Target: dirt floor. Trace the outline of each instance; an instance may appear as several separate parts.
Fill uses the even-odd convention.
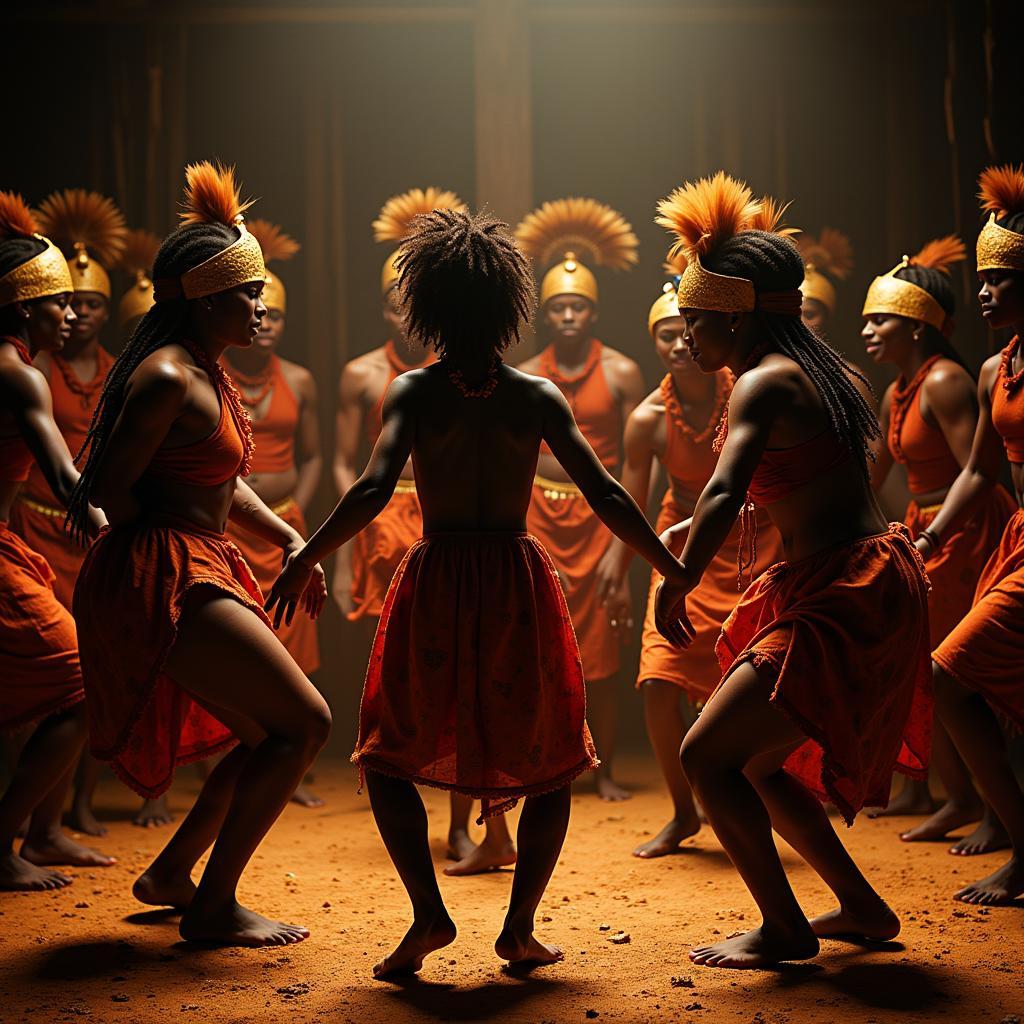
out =
[[[511,873],[440,881],[460,931],[455,944],[429,959],[419,979],[398,985],[373,982],[369,967],[398,941],[408,922],[408,904],[377,835],[365,797],[355,795],[355,774],[335,762],[320,770],[317,788],[329,801],[321,811],[290,807],[258,852],[243,882],[241,897],[256,909],[311,927],[312,939],[295,947],[262,951],[189,949],[179,942],[173,914],[142,909],[129,895],[130,882],[164,841],[165,832],[139,830],[127,821],[133,798],[111,782],[102,788],[99,802],[115,820],[99,846],[120,860],[109,870],[78,871],[72,887],[54,894],[0,894],[0,1021],[186,1022],[301,1021],[359,1022],[452,1021],[737,1021],[756,1024],[920,1021],[925,1020],[1017,1022],[1024,1014],[1024,909],[971,909],[949,899],[954,886],[992,871],[1002,855],[954,861],[943,844],[906,846],[895,835],[899,822],[861,820],[846,836],[853,853],[905,921],[900,941],[880,950],[826,942],[818,961],[768,974],[695,969],[684,955],[690,946],[755,925],[754,904],[707,828],[677,855],[644,863],[629,855],[636,842],[663,825],[667,809],[650,762],[626,763],[622,776],[638,788],[633,801],[611,806],[582,791],[575,797],[568,841],[541,911],[540,935],[565,947],[566,961],[523,978],[504,974],[492,948],[507,898]],[[815,913],[831,905],[823,887],[788,848],[783,852],[803,905]],[[436,862],[443,866],[447,805],[445,794],[427,792]],[[190,770],[182,770],[171,804],[180,812],[198,787]],[[622,931],[629,941],[610,941]]]

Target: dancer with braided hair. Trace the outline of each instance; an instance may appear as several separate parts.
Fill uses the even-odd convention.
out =
[[[1024,690],[1020,669],[1024,643],[1024,394],[1021,389],[1024,367],[1019,338],[1024,337],[1024,167],[989,167],[980,178],[980,199],[989,218],[979,236],[976,249],[982,314],[991,328],[1013,328],[1014,336],[1005,349],[982,364],[978,388],[979,418],[969,458],[949,490],[941,509],[918,539],[918,546],[928,559],[938,555],[987,501],[992,490],[998,486],[1005,456],[1009,461],[1017,508],[980,576],[972,609],[933,652],[936,705],[941,720],[972,775],[981,794],[1010,839],[1010,860],[991,874],[956,891],[955,898],[971,904],[1008,904],[1024,892],[1024,794],[1015,776],[997,716],[1002,716],[1017,730],[1024,728]]]
[[[184,223],[164,240],[153,267],[155,302],[110,370],[87,439],[87,459],[69,506],[69,528],[80,536],[89,500],[103,508],[112,526],[92,546],[81,571],[74,596],[93,752],[142,796],[158,796],[169,787],[176,765],[230,750],[209,775],[195,804],[162,852],[135,884],[134,895],[144,903],[183,909],[179,932],[187,940],[230,945],[281,945],[300,941],[310,934],[302,927],[272,921],[241,906],[235,897],[238,880],[256,847],[285,806],[329,733],[330,710],[271,630],[259,587],[239,551],[223,534],[229,518],[287,553],[302,545],[301,535],[274,514],[241,479],[252,466],[252,431],[239,395],[219,360],[228,346],[251,346],[267,309],[261,298],[266,272],[259,245],[245,228],[233,171],[202,163],[188,167]],[[327,596],[322,572],[315,566],[301,603],[313,618]],[[191,871],[212,843],[212,851],[198,886],[191,881]]]
[[[361,708],[359,738],[353,758],[365,777],[378,828],[412,902],[415,921],[395,951],[373,968],[377,978],[419,970],[426,955],[454,941],[455,927],[440,896],[431,860],[425,812],[414,782],[482,799],[485,819],[526,798],[519,836],[519,855],[504,927],[494,948],[507,962],[555,963],[563,953],[533,936],[535,911],[557,861],[568,823],[571,779],[598,764],[586,722],[582,667],[566,603],[553,565],[539,542],[526,533],[526,517],[540,445],[545,441],[603,521],[678,586],[679,568],[639,510],[585,442],[557,386],[504,365],[501,354],[515,342],[535,300],[530,265],[502,224],[482,215],[440,209],[418,218],[401,248],[399,294],[409,335],[438,352],[439,362],[396,378],[383,401],[383,429],[366,468],[304,550],[293,553],[268,602],[292,605],[308,582],[310,566],[353,536],[384,509],[411,455],[424,515],[424,537],[408,551],[387,593],[371,656]]]
[[[678,189],[659,205],[659,223],[673,230],[689,261],[676,292],[691,356],[709,374],[727,366],[737,377],[719,434],[720,457],[691,519],[663,535],[673,544],[686,536],[681,558],[686,584],[665,581],[656,598],[656,622],[667,637],[684,646],[692,640],[686,602],[741,514],[741,530],[753,530],[751,501],[765,507],[781,534],[786,558],[751,584],[724,625],[717,649],[724,678],[682,744],[681,762],[710,822],[762,912],[762,926],[749,933],[690,951],[693,962],[711,967],[756,968],[816,956],[820,938],[851,934],[874,940],[892,939],[900,922],[858,869],[835,834],[820,801],[831,800],[849,823],[863,806],[887,799],[893,768],[921,777],[927,766],[931,714],[926,579],[922,562],[902,524],[887,526],[870,489],[867,465],[880,426],[842,358],[800,321],[802,265],[799,251],[779,227],[780,211],[772,200],[754,200],[748,187],[721,173]],[[808,922],[788,882],[772,837],[773,826],[839,898],[839,909]]]
[[[880,419],[885,443],[876,444],[876,459],[871,469],[872,487],[880,490],[894,462],[905,464],[911,498],[903,521],[915,539],[930,525],[962,467],[967,463],[978,418],[977,384],[950,342],[955,302],[947,267],[965,258],[964,244],[953,235],[933,241],[872,283],[863,306],[865,325],[862,334],[868,354],[877,363],[895,363],[901,375],[884,393]],[[925,560],[931,586],[929,597],[930,643],[934,650],[969,610],[979,574],[998,542],[1015,505],[1002,485],[993,487],[962,526]],[[931,757],[947,794],[947,802],[937,811],[926,780],[905,779],[902,790],[880,814],[893,815],[936,812],[924,822],[901,836],[906,841],[939,839],[965,823],[983,818],[977,830],[951,847],[952,854],[978,854],[1005,847],[1009,842],[997,819],[983,804],[966,769],[940,722],[935,723]]]
[[[20,196],[0,191],[0,731],[34,727],[15,764],[11,780],[0,801],[0,890],[50,890],[68,885],[72,879],[49,865],[109,866],[114,861],[73,841],[60,830],[61,813],[74,768],[86,739],[85,705],[75,628],[71,615],[55,595],[55,575],[46,560],[7,525],[20,488],[35,462],[55,499],[67,504],[78,475],[54,418],[45,376],[33,366],[33,356],[57,352],[71,336],[75,315],[72,305],[73,284],[66,259],[50,240],[40,235],[35,220]],[[104,523],[94,508],[83,514],[83,530],[94,534]],[[28,817],[28,831],[18,854],[13,853],[14,834]]]

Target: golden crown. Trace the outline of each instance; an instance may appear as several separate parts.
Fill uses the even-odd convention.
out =
[[[946,313],[936,299],[925,290],[911,282],[894,277],[898,271],[910,265],[909,256],[905,258],[886,274],[875,278],[868,290],[862,311],[863,316],[886,314],[901,316],[926,323],[941,331],[945,330],[948,318]]]
[[[993,211],[978,237],[976,250],[978,271],[997,269],[1006,269],[1024,272],[1024,235],[1003,227],[996,222],[996,215]]]
[[[693,258],[681,277],[677,290],[677,304],[679,309],[697,309],[722,312],[753,312],[756,307],[756,295],[753,282],[748,279],[716,274],[705,269],[698,258]]]
[[[67,262],[60,250],[47,238],[34,233],[35,239],[45,244],[44,250],[34,257],[14,268],[0,279],[0,307],[19,301],[27,301],[73,291],[74,287]]]
[[[657,298],[650,308],[648,319],[648,329],[653,337],[656,325],[662,320],[679,316],[680,312],[677,302],[675,286],[670,282],[666,282],[661,295]]]

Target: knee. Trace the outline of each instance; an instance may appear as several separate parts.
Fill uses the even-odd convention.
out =
[[[966,689],[936,663],[933,662],[933,681],[936,710],[945,724],[955,718],[958,709],[970,696],[970,692]]]
[[[316,755],[326,743],[332,727],[332,715],[326,702],[318,694],[318,700],[308,709],[303,730],[303,739],[304,745],[312,756]]]
[[[693,788],[698,789],[708,773],[713,767],[713,760],[711,756],[710,745],[705,742],[699,730],[693,729],[684,738],[680,748],[680,762],[684,773]]]

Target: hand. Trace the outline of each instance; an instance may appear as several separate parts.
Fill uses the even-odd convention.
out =
[[[634,626],[631,595],[628,578],[624,576],[613,590],[602,603],[609,620],[613,633],[625,643],[629,638]]]
[[[331,589],[332,599],[345,619],[355,610],[355,604],[352,594],[353,579],[350,566],[346,565],[340,554],[335,558],[335,564],[332,578]]]
[[[692,516],[664,530],[659,539],[677,559],[682,553],[692,520]]]
[[[681,578],[663,580],[656,591],[655,604],[655,623],[659,633],[675,647],[686,648],[692,643],[695,637],[695,630],[686,613],[685,600],[692,587],[682,576],[683,571],[681,566]]]
[[[273,627],[278,630],[283,619],[287,626],[291,624],[296,608],[301,601],[304,610],[314,621],[319,615],[328,595],[325,574],[319,564],[308,565],[301,560],[304,547],[285,548],[284,568],[273,585],[264,607],[268,615],[274,610]]]

